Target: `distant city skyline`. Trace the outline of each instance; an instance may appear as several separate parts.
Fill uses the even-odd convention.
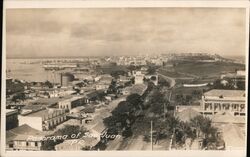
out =
[[[245,52],[246,42],[245,43],[246,26],[245,22],[246,18],[244,9],[223,8],[113,8],[99,9],[8,9],[6,16],[6,54],[7,58],[14,58],[67,57],[123,55],[130,55],[162,53],[176,53],[193,52],[216,53],[223,56],[245,56]]]

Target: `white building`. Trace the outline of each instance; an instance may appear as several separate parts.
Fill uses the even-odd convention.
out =
[[[63,109],[55,109],[49,108],[51,109],[45,109],[29,113],[20,115],[18,116],[19,124],[20,125],[26,124],[33,128],[38,130],[41,131],[46,131],[54,128],[58,125],[67,120],[66,115],[66,111]]]
[[[144,73],[143,75],[141,71],[133,71],[133,75],[135,79],[135,84],[143,84],[144,80],[144,75],[145,77]]]
[[[245,103],[246,99],[245,95],[245,91],[241,90],[220,90],[214,89],[204,93],[204,95],[202,97],[202,104],[203,114],[207,115],[211,115],[215,114],[219,112],[226,112],[224,111],[230,112],[235,116],[245,116],[246,109],[245,108]]]
[[[42,150],[43,143],[44,142],[40,139],[46,136],[40,131],[33,128],[26,124],[20,126],[7,131],[6,134],[6,150],[17,151],[38,151]]]
[[[236,74],[241,76],[245,76],[246,75],[246,71],[244,70],[237,70]]]
[[[76,97],[72,97],[64,99],[58,102],[59,108],[60,109],[66,109],[70,110],[75,107],[80,106],[81,106],[86,103],[85,98],[82,96],[74,96]]]

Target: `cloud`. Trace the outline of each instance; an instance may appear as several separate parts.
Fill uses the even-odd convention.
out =
[[[6,22],[7,30],[7,56],[54,56],[61,55],[69,56],[73,55],[77,56],[92,55],[111,55],[116,53],[123,54],[130,54],[162,52],[174,51],[178,52],[185,51],[211,51],[211,53],[232,54],[236,53],[244,54],[245,50],[245,13],[244,9],[206,8],[114,8],[96,9],[11,9],[7,10]]]

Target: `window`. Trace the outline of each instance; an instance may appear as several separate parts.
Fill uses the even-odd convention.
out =
[[[240,104],[240,110],[243,111],[244,111],[245,107],[245,105],[244,104]]]
[[[239,110],[240,105],[238,104],[236,104],[236,111],[240,111]]]
[[[214,110],[216,110],[220,109],[220,103],[214,103]]]
[[[37,147],[38,146],[38,142],[35,142],[35,146]]]
[[[21,146],[26,146],[26,142],[24,140],[22,143],[21,141]]]

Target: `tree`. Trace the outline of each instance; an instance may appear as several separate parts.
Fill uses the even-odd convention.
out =
[[[150,74],[155,74],[157,68],[154,66],[149,66],[147,71],[149,75]]]
[[[12,97],[12,102],[13,100],[16,104],[17,101],[24,101],[26,99],[25,94],[26,93],[20,92],[22,93],[18,93]]]
[[[203,142],[203,146],[206,147],[210,146],[217,142],[218,138],[217,137],[218,132],[217,128],[213,127],[212,124],[212,120],[207,117],[203,117],[202,115],[198,115],[200,116],[197,116],[192,119],[191,120],[190,124],[195,127],[198,133],[196,134],[199,136],[200,136],[200,132],[202,132],[203,133],[205,138]]]
[[[134,116],[130,113],[132,113],[132,105],[129,103],[125,101],[123,101],[118,104],[118,106],[111,112],[112,114],[113,115],[109,117],[104,119],[104,124],[110,128],[112,128],[111,129],[116,127],[118,129],[122,129],[127,127],[130,126],[131,120],[132,122],[134,120]]]
[[[75,138],[70,135],[76,134],[74,135],[76,135],[80,133],[79,137],[77,138],[81,138],[87,131],[87,129],[86,128],[74,125],[65,125],[65,127],[56,131],[54,134],[57,135],[62,135],[60,136],[67,135],[68,135],[69,140],[70,139]]]
[[[169,87],[170,86],[169,82],[162,78],[160,76],[158,82],[159,85]]]
[[[112,112],[113,115],[120,115],[129,114],[131,108],[131,104],[125,101],[121,101],[118,105]]]
[[[132,71],[137,69],[137,67],[133,65],[130,65],[126,68],[130,71]]]
[[[80,87],[80,88],[85,86],[85,83],[81,82],[79,83],[77,83],[76,86]]]
[[[238,81],[237,84],[237,88],[240,90],[245,90],[245,81]]]
[[[133,104],[131,105],[137,109],[141,108],[141,106],[140,106],[142,102],[141,96],[140,95],[135,93],[136,94],[132,94],[128,96],[127,95],[126,101],[131,104]]]
[[[154,89],[150,94],[149,96],[148,94],[148,100],[147,104],[151,105],[150,106],[150,111],[154,113],[155,114],[156,114],[160,115],[164,113],[164,107],[166,107],[166,109],[169,105],[170,104],[167,97],[166,98],[166,94],[160,91],[160,89]]]
[[[109,128],[114,129],[112,128],[116,129],[116,124],[117,120],[114,116],[110,116],[103,119],[103,121],[104,125]]]
[[[108,89],[108,93],[111,94],[112,93],[116,93],[117,92],[116,81],[114,80],[112,80],[110,85]]]
[[[156,76],[152,76],[150,79],[153,81],[156,81],[157,77],[156,79]]]
[[[122,133],[122,136],[126,138],[132,136],[133,132],[132,133],[131,127],[126,127]]]
[[[123,70],[116,70],[111,72],[111,76],[117,79],[119,78],[119,75],[124,75],[122,76],[127,75],[127,72]]]
[[[45,83],[45,87],[46,86],[50,88],[53,88],[53,84],[47,80]]]

